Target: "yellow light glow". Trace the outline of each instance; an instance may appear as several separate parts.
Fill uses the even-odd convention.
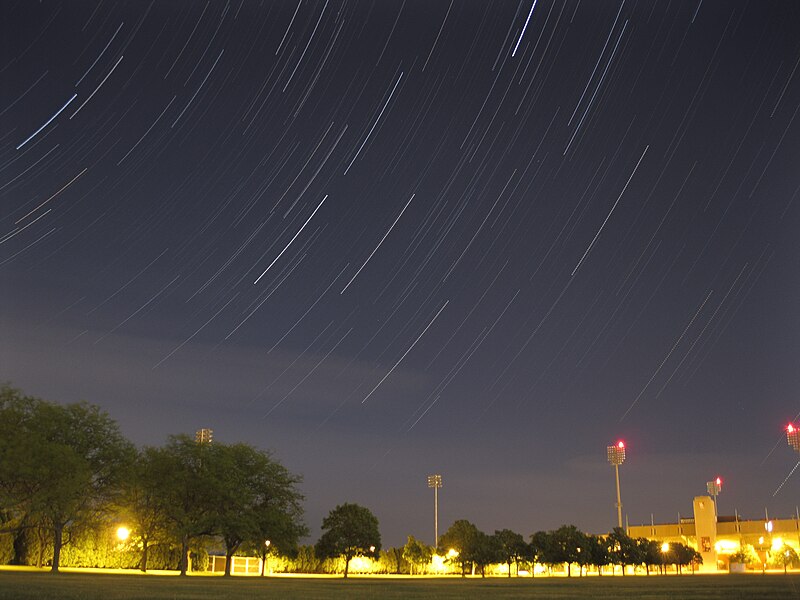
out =
[[[453,558],[459,554],[459,552],[454,549],[451,548],[448,552],[447,555],[449,558]]]
[[[739,550],[740,547],[738,542],[731,540],[720,540],[715,543],[715,548],[718,553],[727,554],[731,554]]]
[[[119,540],[124,541],[128,539],[130,535],[130,530],[124,526],[120,526],[116,531],[116,535]]]
[[[445,563],[445,557],[441,556],[435,553],[432,557],[430,569],[436,573],[445,573],[449,567]]]
[[[780,537],[774,537],[772,541],[771,549],[774,551],[780,550],[783,547],[784,543],[782,538]]]
[[[661,551],[665,553],[669,551],[670,549],[669,543],[665,542],[661,544]]]

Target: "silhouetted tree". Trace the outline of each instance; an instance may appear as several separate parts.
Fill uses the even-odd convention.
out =
[[[323,521],[322,526],[323,534],[315,546],[315,554],[321,558],[330,558],[343,557],[345,561],[344,577],[347,578],[350,560],[356,556],[365,556],[378,557],[381,543],[378,522],[377,518],[366,508],[356,504],[345,503],[334,508]]]
[[[589,563],[598,569],[598,575],[602,575],[602,568],[611,563],[611,559],[607,540],[595,535],[587,535],[586,543],[587,553],[589,556]]]
[[[628,536],[624,529],[616,527],[608,537],[610,555],[613,562],[620,565],[624,577],[626,566],[631,565],[642,564],[643,561],[640,555],[640,550],[635,540]]]
[[[508,577],[511,577],[511,564],[517,564],[517,576],[519,573],[519,561],[525,559],[528,548],[522,535],[507,529],[496,531],[494,535],[498,543],[500,559],[508,565]]]
[[[474,563],[478,543],[479,531],[475,525],[464,519],[455,521],[445,533],[440,537],[438,549],[439,553],[448,557],[447,562],[454,562],[460,566],[462,578],[465,576],[467,566]],[[456,556],[450,556],[450,550],[457,552]]]
[[[663,554],[661,548],[661,543],[657,541],[644,538],[637,538],[636,541],[639,550],[639,554],[646,568],[647,575],[650,575],[650,566],[660,566],[663,562]]]

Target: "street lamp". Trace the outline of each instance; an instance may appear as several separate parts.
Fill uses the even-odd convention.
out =
[[[125,541],[129,538],[130,534],[130,530],[124,526],[120,526],[116,531],[116,537],[121,541]]]
[[[272,542],[269,540],[265,540],[264,559],[262,562],[262,566],[261,575],[263,577],[265,576],[265,572],[269,572],[268,564],[270,547]]]
[[[718,521],[718,517],[719,513],[717,499],[718,494],[721,492],[722,481],[720,477],[716,477],[716,479],[712,481],[707,482],[707,489],[708,493],[712,496],[714,500],[715,512],[715,520]]]
[[[670,546],[668,542],[663,542],[661,546],[662,560],[662,574],[666,575],[666,568],[667,554],[670,550]]]
[[[607,454],[608,462],[615,468],[617,501],[616,505],[618,514],[618,527],[622,529],[622,508],[619,477],[619,466],[624,463],[626,456],[625,445],[623,441],[619,441],[618,443],[607,447]]]
[[[427,476],[427,486],[434,489],[435,509],[435,541],[434,546],[438,546],[438,489],[442,487],[442,476],[439,474],[436,474]]]

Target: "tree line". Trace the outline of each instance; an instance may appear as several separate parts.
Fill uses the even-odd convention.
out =
[[[245,444],[199,443],[185,435],[170,436],[165,446],[138,449],[121,435],[117,424],[100,408],[84,403],[61,405],[28,396],[7,385],[0,387],[0,532],[12,537],[9,561],[22,562],[32,540],[37,541],[37,563],[42,566],[44,550],[49,548],[51,571],[59,571],[62,549],[73,541],[80,540],[116,521],[129,524],[140,549],[139,568],[146,572],[151,548],[178,550],[178,567],[184,576],[189,568],[190,550],[211,539],[225,548],[228,575],[231,556],[243,548],[263,555],[268,549],[266,539],[274,550],[291,554],[308,531],[303,521],[302,499],[297,487],[301,480],[266,452]]]
[[[437,552],[458,566],[463,577],[469,570],[485,575],[486,568],[493,564],[506,563],[510,578],[513,564],[518,572],[521,564],[531,567],[535,564],[543,565],[549,570],[565,565],[567,576],[571,576],[573,566],[578,566],[580,576],[592,566],[601,576],[603,567],[615,565],[620,567],[624,576],[626,567],[644,567],[648,576],[653,568],[663,569],[668,565],[674,565],[679,573],[684,566],[694,566],[702,563],[702,557],[695,549],[681,543],[672,542],[665,546],[660,542],[643,538],[632,538],[621,528],[615,528],[607,537],[584,533],[572,525],[563,525],[556,530],[536,532],[530,536],[530,541],[526,542],[523,535],[507,529],[496,531],[492,536],[483,532],[467,520],[458,520],[440,537]]]
[[[50,565],[53,572],[58,572],[64,547],[95,553],[94,564],[108,565],[110,555],[122,556],[110,550],[108,532],[111,523],[129,524],[133,539],[124,548],[136,550],[135,566],[146,572],[155,556],[156,568],[178,568],[183,576],[191,569],[190,557],[203,564],[207,546],[225,550],[225,575],[229,575],[235,554],[259,555],[263,565],[269,555],[285,558],[285,568],[303,572],[343,568],[345,578],[353,557],[364,556],[385,562],[387,572],[425,572],[435,552],[462,571],[485,573],[488,565],[506,563],[510,577],[513,566],[540,564],[550,569],[565,564],[568,576],[575,565],[582,576],[585,569],[614,565],[650,568],[666,564],[693,565],[701,561],[696,551],[681,544],[671,544],[666,552],[653,540],[629,538],[621,528],[604,537],[585,534],[570,524],[553,531],[534,533],[527,543],[522,535],[506,529],[488,535],[466,520],[456,521],[441,537],[435,549],[410,536],[406,546],[382,551],[378,520],[367,508],[347,503],[335,507],[322,522],[322,535],[313,547],[297,545],[309,533],[303,519],[301,477],[291,473],[269,453],[249,445],[199,442],[185,435],[170,436],[164,446],[137,448],[122,436],[117,425],[101,408],[85,403],[63,405],[28,396],[8,385],[0,386],[0,563]]]

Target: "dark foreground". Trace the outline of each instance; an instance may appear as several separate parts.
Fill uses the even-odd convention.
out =
[[[522,598],[550,599],[589,598],[596,600],[622,598],[641,599],[735,599],[782,600],[800,598],[800,574],[775,574],[613,577],[512,579],[498,578],[487,579],[433,578],[396,578],[368,577],[351,579],[298,577],[245,578],[150,576],[118,574],[72,573],[53,575],[48,573],[0,570],[0,599],[26,600],[65,599],[74,600],[105,599],[233,599],[266,598],[286,599],[373,598],[403,599]]]

